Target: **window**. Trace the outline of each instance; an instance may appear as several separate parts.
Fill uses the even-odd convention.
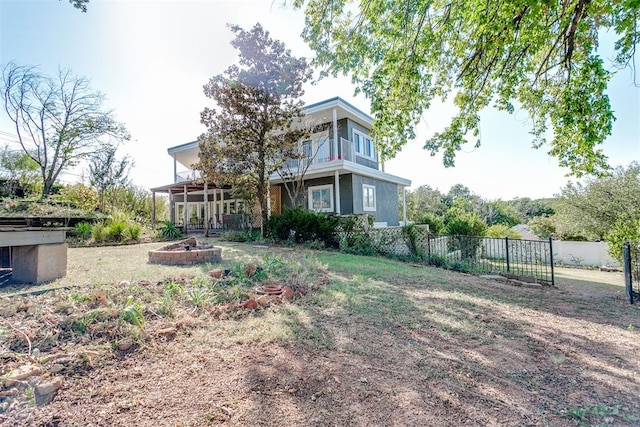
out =
[[[333,212],[333,185],[323,185],[319,186],[309,187],[308,191],[309,209],[318,212]]]
[[[356,130],[353,130],[353,139],[355,147],[355,150],[358,155],[374,159],[376,158],[375,147],[373,139],[368,135]]]
[[[305,157],[313,159],[313,163],[322,163],[330,160],[331,143],[328,134],[328,130],[323,132],[315,133],[311,135],[311,139],[302,142],[302,152]]]
[[[363,211],[376,211],[376,190],[375,186],[363,184]]]

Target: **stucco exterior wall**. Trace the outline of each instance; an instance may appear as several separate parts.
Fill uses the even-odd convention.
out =
[[[366,213],[374,217],[374,222],[386,222],[388,226],[395,226],[399,225],[398,210],[398,192],[396,184],[380,181],[372,178],[364,177],[357,175],[353,175],[352,189],[353,193],[354,207],[353,214]],[[364,211],[362,200],[363,184],[371,185],[376,188],[376,211]]]

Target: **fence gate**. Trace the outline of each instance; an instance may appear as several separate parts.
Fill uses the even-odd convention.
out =
[[[625,280],[626,292],[631,304],[636,300],[640,299],[640,245],[637,241],[633,244],[627,241],[623,246],[623,259]]]

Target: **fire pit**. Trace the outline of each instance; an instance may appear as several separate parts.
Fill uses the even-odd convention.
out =
[[[190,265],[204,263],[221,262],[221,258],[222,249],[198,242],[193,236],[191,238],[165,246],[159,249],[149,251],[149,262],[153,263],[169,265]]]

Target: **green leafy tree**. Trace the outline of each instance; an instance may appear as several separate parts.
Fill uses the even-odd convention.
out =
[[[501,238],[505,238],[505,237],[514,239],[518,239],[523,238],[518,232],[514,230],[506,224],[494,224],[487,228],[485,235],[488,237]]]
[[[128,174],[133,164],[132,160],[129,156],[125,156],[121,159],[117,159],[116,155],[117,147],[110,145],[99,151],[89,159],[89,183],[97,190],[99,198],[99,206],[101,210],[105,210],[105,194],[118,187],[125,187],[128,183]]]
[[[535,217],[542,216],[550,216],[555,214],[555,211],[552,205],[551,199],[537,199],[533,200],[529,198],[525,197],[523,198],[518,198],[505,202],[514,209],[515,209],[518,215],[525,223]]]
[[[447,211],[445,215],[445,230],[447,234],[455,235],[478,236],[483,236],[487,228],[486,222],[478,215],[474,213],[469,213],[458,207],[454,206]]]
[[[623,246],[625,242],[632,242],[632,251],[636,251],[640,250],[640,217],[634,219],[620,220],[615,223],[607,236],[607,240],[609,243],[609,254],[621,264],[619,265],[623,265]]]
[[[552,130],[549,153],[577,176],[608,171],[606,157],[598,147],[611,132],[614,117],[606,91],[611,75],[597,51],[600,33],[609,30],[617,34],[615,64],[626,67],[632,60],[640,37],[638,31],[638,1],[581,0],[522,2],[513,1],[489,2],[482,0],[445,1],[379,0],[294,0],[292,4],[305,10],[306,24],[303,36],[316,53],[316,64],[326,67],[325,75],[350,74],[358,90],[370,98],[378,146],[382,158],[390,158],[415,136],[414,129],[433,100],[452,97],[458,112],[445,129],[426,141],[425,148],[433,155],[442,150],[444,165],[453,166],[455,155],[466,142],[480,146],[480,111],[489,105],[512,114],[518,107],[528,113],[531,122],[532,144],[537,148],[547,144],[546,138]]]
[[[437,216],[429,213],[425,213],[420,217],[416,221],[417,223],[429,225],[429,232],[432,234],[439,234],[443,233],[445,229],[444,218],[441,216]]]
[[[247,31],[237,26],[229,26],[236,37],[231,43],[239,52],[238,65],[232,65],[222,74],[213,77],[204,87],[204,94],[215,102],[217,108],[205,108],[201,115],[201,120],[208,130],[199,138],[200,160],[194,167],[202,172],[203,178],[215,183],[237,186],[253,193],[260,207],[263,227],[267,222],[268,177],[279,169],[288,158],[295,156],[299,142],[307,133],[306,129],[293,129],[292,123],[302,120],[303,103],[300,99],[304,92],[302,87],[311,77],[311,71],[305,59],[292,56],[283,43],[272,39],[259,23]]]
[[[521,219],[517,211],[506,202],[498,200],[499,201],[484,202],[481,209],[482,215],[489,226],[501,224],[510,227],[521,223]]]
[[[105,110],[103,106],[103,94],[91,90],[87,79],[73,75],[70,70],[60,70],[54,79],[42,74],[35,68],[10,63],[2,68],[1,94],[5,112],[14,125],[18,140],[24,152],[39,166],[42,182],[42,197],[49,195],[61,172],[75,166],[82,160],[89,158],[102,149],[106,141],[110,139],[118,141],[129,139],[129,135],[123,125],[115,121],[112,112]]]
[[[17,151],[11,150],[7,144],[0,152],[0,177],[7,179],[8,192],[12,193],[19,186],[28,191],[34,190],[38,177],[39,166],[32,160],[30,156],[21,151]]]
[[[529,221],[527,225],[528,225],[533,233],[538,237],[542,239],[546,239],[556,236],[556,222],[554,217],[546,216],[536,216]]]
[[[640,163],[633,162],[627,167],[618,167],[609,176],[596,179],[589,179],[582,183],[570,183],[562,189],[561,195],[557,201],[558,231],[563,237],[580,235],[590,240],[603,240],[612,230],[615,223],[626,224],[631,223],[640,217]]]
[[[437,189],[433,189],[427,185],[423,185],[413,190],[407,190],[405,195],[407,215],[407,219],[411,221],[421,221],[424,216],[428,214],[434,217],[442,216],[447,209],[448,208],[444,201],[444,195]]]

